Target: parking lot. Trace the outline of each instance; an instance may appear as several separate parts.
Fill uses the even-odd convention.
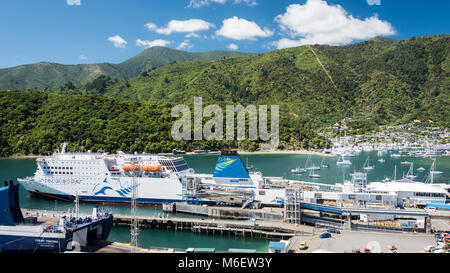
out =
[[[351,252],[358,249],[363,253],[365,248],[369,249],[374,253],[390,253],[389,245],[395,245],[399,253],[417,253],[424,252],[424,246],[436,246],[436,241],[434,235],[423,234],[399,233],[400,234],[377,232],[349,231],[342,230],[340,234],[332,234],[332,237],[324,239],[319,238],[320,232],[319,230],[314,237],[304,237],[300,236],[295,240],[295,244],[299,244],[302,240],[307,240],[308,249],[300,251],[299,252],[309,253],[314,252],[333,252],[340,253]],[[325,232],[326,230],[321,231]]]

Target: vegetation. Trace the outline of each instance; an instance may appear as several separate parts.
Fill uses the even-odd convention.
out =
[[[87,86],[80,86],[75,90],[66,90],[67,93],[96,94],[118,99],[134,101],[170,102],[180,103],[192,100],[194,96],[201,96],[204,100],[228,103],[257,104],[278,104],[288,111],[307,120],[308,126],[315,129],[326,127],[347,117],[355,117],[368,130],[380,125],[406,123],[416,119],[423,120],[432,120],[436,126],[449,127],[449,110],[450,64],[449,55],[450,35],[419,37],[407,41],[379,38],[356,44],[345,46],[306,46],[274,51],[262,55],[248,56],[210,61],[195,61],[170,64],[144,73],[137,77],[125,80],[118,80],[111,78],[99,89],[92,89]]]
[[[130,153],[137,151],[151,153],[170,152],[174,149],[180,149],[190,151],[197,149],[211,149],[215,150],[235,148],[249,150],[256,150],[259,146],[260,141],[173,141],[170,132],[173,124],[177,119],[171,117],[172,103],[126,102],[93,95],[61,95],[42,91],[8,92],[2,91],[0,95],[0,156],[39,154],[48,154],[59,148],[62,142],[69,142],[68,150],[78,151],[83,150],[114,152],[121,150]],[[282,113],[280,119],[280,148],[307,148],[324,146],[325,140],[298,122]]]
[[[104,63],[96,64],[65,65],[47,62],[43,62],[3,69],[0,69],[0,90],[16,90],[41,89],[52,88],[56,89],[64,85],[68,82],[75,84],[86,84],[93,81],[99,76],[104,75],[116,78],[129,78],[137,76],[144,71],[151,70],[170,63],[197,60],[214,60],[227,57],[244,56],[251,54],[231,51],[213,51],[201,53],[193,53],[176,50],[163,47],[153,47],[143,51],[142,53],[119,64]]]

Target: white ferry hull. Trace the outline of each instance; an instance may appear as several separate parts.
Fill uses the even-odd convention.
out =
[[[46,179],[46,181],[36,181],[33,179],[23,180],[19,180],[26,190],[35,195],[46,197],[58,198],[72,200],[78,194],[80,201],[102,203],[130,203],[132,191],[132,177],[122,177],[117,179],[111,178],[106,178],[95,183],[80,181],[78,183],[68,182],[64,183],[64,180],[54,180]],[[182,187],[181,182],[177,179],[169,178],[165,179],[151,178],[136,178],[138,185],[137,189],[138,195],[137,203],[142,204],[161,204],[167,202],[177,202],[182,201]]]

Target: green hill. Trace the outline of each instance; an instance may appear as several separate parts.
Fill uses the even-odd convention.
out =
[[[249,53],[245,53],[226,51],[214,51],[202,53],[193,53],[162,47],[152,47],[129,59],[119,64],[103,63],[95,64],[64,65],[55,63],[43,62],[19,66],[10,68],[0,69],[0,90],[18,90],[56,88],[64,85],[70,82],[73,84],[85,84],[92,81],[101,75],[104,75],[116,78],[128,78],[138,76],[141,72],[156,68],[170,63],[197,60],[213,60],[226,57],[230,57],[250,55]]]
[[[450,66],[449,55],[450,35],[440,35],[412,39],[405,41],[395,41],[391,39],[377,38],[365,42],[344,46],[305,46],[274,51],[258,55],[224,59],[213,61],[195,61],[169,64],[134,78],[125,80],[103,79],[101,93],[92,85],[78,87],[75,92],[81,93],[99,94],[114,98],[138,101],[167,102],[181,103],[192,100],[194,96],[202,96],[204,100],[247,104],[251,103],[280,104],[293,113],[309,121],[312,127],[327,125],[347,117],[355,117],[367,123],[384,124],[399,122],[409,122],[413,119],[432,120],[438,124],[449,127],[449,106]]]
[[[93,95],[65,95],[42,91],[0,91],[0,157],[13,155],[44,154],[52,153],[59,148],[62,142],[69,142],[68,150],[73,151],[87,150],[112,152],[121,151],[132,153],[136,151],[151,153],[170,152],[174,149],[180,149],[190,151],[197,149],[209,149],[216,150],[237,148],[248,150],[255,150],[260,147],[258,141],[177,141],[173,140],[170,132],[173,124],[177,119],[171,117],[171,111],[175,104],[171,103],[133,102],[121,101]],[[302,148],[321,147],[325,146],[325,140],[296,120],[289,117],[286,113],[282,112],[280,116],[280,146],[288,148]]]

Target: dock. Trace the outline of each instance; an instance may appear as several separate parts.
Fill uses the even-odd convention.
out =
[[[270,239],[288,239],[297,235],[308,235],[313,231],[313,227],[309,226],[293,224],[279,221],[255,220],[241,220],[202,218],[169,217],[151,216],[137,216],[140,229],[162,229],[176,231],[187,231],[202,234],[243,237]],[[37,216],[40,221],[47,221],[50,219],[55,219],[67,213],[59,211],[31,210],[24,209],[23,212],[28,215]],[[114,214],[113,226],[131,226],[132,215]]]
[[[296,235],[302,235],[312,233],[312,227],[298,225],[282,222],[278,222],[259,220],[250,221],[246,220],[206,219],[174,217],[168,217],[164,218],[158,217],[138,216],[139,224],[140,228],[149,229],[163,229],[175,231],[190,231],[195,233],[225,236],[236,236],[269,239],[288,239]],[[128,226],[131,222],[131,215],[114,215],[114,225],[119,226],[123,225]]]

